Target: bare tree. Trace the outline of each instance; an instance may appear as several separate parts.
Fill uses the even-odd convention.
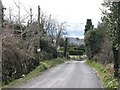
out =
[[[66,22],[61,22],[63,23],[58,24],[58,27],[56,37],[56,46],[58,47],[61,36],[64,36],[62,35],[66,34],[66,30],[67,26],[68,26]]]
[[[20,21],[21,15],[21,11],[20,13],[21,9],[20,11],[21,6],[20,5],[20,1],[18,5],[15,1],[14,3],[18,9],[18,23],[21,24],[21,19]]]
[[[61,37],[62,36],[66,33],[66,29],[68,25],[67,24],[66,22],[58,23],[60,22],[58,22],[54,19],[53,19],[51,15],[47,18],[45,16],[44,19],[44,29],[47,33],[51,39],[51,41],[53,44],[55,39],[55,44],[58,48],[59,41]]]
[[[51,17],[51,15],[50,15],[47,21],[45,22],[47,22],[46,25],[46,30],[48,34],[51,39],[51,40],[53,44],[53,40],[56,38],[57,28],[57,22],[53,19]]]

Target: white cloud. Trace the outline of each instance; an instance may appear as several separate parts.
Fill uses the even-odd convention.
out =
[[[26,5],[25,6],[34,8],[34,14],[37,14],[37,6],[40,5],[42,10],[46,13],[48,14],[52,14],[52,16],[56,18],[59,21],[67,21],[69,25],[71,25],[70,29],[69,27],[68,29],[73,30],[77,30],[79,29],[83,31],[84,30],[84,26],[86,22],[86,19],[90,18],[91,19],[92,19],[94,25],[96,26],[98,22],[99,21],[101,16],[101,12],[99,8],[101,7],[101,2],[102,4],[103,0],[18,0],[24,4],[22,5]],[[17,0],[2,0],[3,3],[5,7],[10,7],[8,6],[14,7],[13,2],[15,1],[19,1]],[[81,24],[82,23],[84,24]]]

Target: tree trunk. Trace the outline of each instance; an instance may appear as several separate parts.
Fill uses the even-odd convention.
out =
[[[114,61],[114,77],[117,78],[119,77],[119,61],[118,63],[119,57],[119,50],[117,49],[116,48],[113,44],[113,49]]]

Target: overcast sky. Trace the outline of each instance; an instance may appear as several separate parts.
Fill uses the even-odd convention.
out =
[[[42,10],[45,14],[50,15],[50,14],[56,19],[60,22],[62,21],[66,21],[70,26],[67,30],[69,36],[74,37],[79,37],[83,38],[84,36],[84,27],[86,23],[86,19],[92,19],[94,25],[97,26],[98,21],[100,21],[101,15],[100,7],[101,8],[102,8],[101,3],[104,1],[102,0],[19,0],[22,4],[24,5],[26,9],[33,8],[34,15],[37,15],[37,7],[39,4]],[[2,0],[3,4],[6,8],[12,7],[12,11],[15,12],[16,12],[15,9],[18,10],[15,7],[15,6],[13,2],[17,2],[18,0],[6,0]],[[25,13],[22,9],[21,11],[24,16],[24,14]]]

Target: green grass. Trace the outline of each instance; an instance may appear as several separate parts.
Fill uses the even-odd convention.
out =
[[[16,86],[17,85],[27,81],[39,75],[44,71],[52,67],[65,62],[68,61],[67,59],[63,58],[58,58],[56,59],[44,61],[40,61],[40,66],[39,66],[34,70],[28,74],[24,77],[19,79],[17,79],[13,81],[7,85],[3,85],[3,88],[11,88]]]
[[[95,69],[99,75],[99,77],[101,81],[105,88],[118,88],[118,80],[114,78],[112,74],[110,75],[109,76],[106,72],[106,67],[101,64],[94,62],[96,61],[88,60],[86,63]]]

